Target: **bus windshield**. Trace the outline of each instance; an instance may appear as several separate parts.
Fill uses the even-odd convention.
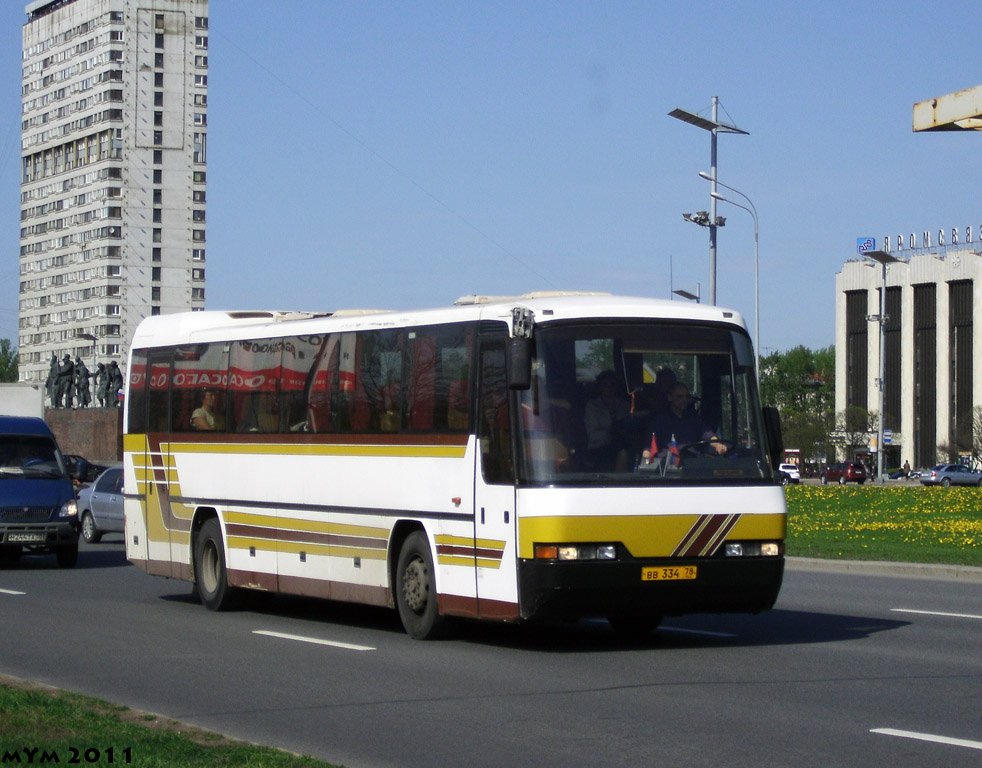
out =
[[[759,483],[772,481],[762,423],[751,342],[744,332],[731,326],[660,321],[537,325],[531,387],[519,393],[519,482],[528,485],[650,485],[670,483]]]

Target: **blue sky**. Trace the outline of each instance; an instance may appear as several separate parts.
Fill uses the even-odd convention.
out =
[[[719,137],[719,179],[752,198],[760,219],[761,346],[765,352],[834,343],[834,275],[855,252],[857,237],[981,227],[978,182],[982,133],[912,133],[913,103],[982,84],[977,52],[980,14],[977,2],[702,2],[419,2],[211,0],[210,9],[207,307],[327,310],[348,307],[406,308],[444,306],[463,294],[575,289],[669,298],[672,287],[708,291],[708,233],[680,215],[709,208],[709,184],[696,175],[709,169],[710,134],[667,116],[677,106],[709,117],[713,95],[720,97],[721,115],[751,134]],[[4,2],[0,21],[0,337],[17,338],[21,41],[25,2]],[[748,213],[721,203],[717,214],[728,217],[718,241],[718,303],[740,310],[753,326],[753,225]]]

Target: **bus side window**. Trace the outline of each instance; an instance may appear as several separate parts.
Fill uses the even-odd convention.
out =
[[[406,425],[409,431],[441,431],[466,432],[470,424],[470,389],[471,361],[474,327],[470,323],[423,327],[409,331],[407,344],[408,360],[406,383]]]
[[[168,422],[168,403],[171,379],[171,363],[169,359],[163,361],[151,360],[148,371],[147,409],[147,417],[146,432],[151,433],[169,432],[170,428]]]
[[[305,381],[305,389],[301,389],[298,398],[297,393],[291,392],[287,397],[286,409],[291,430],[296,429],[296,425],[305,424],[305,431],[320,433],[336,431],[336,416],[333,412],[332,404],[337,386],[340,334],[328,334],[322,337],[301,337],[298,341],[298,347],[304,347],[312,351],[306,364],[307,369],[300,381]]]
[[[505,364],[505,351],[503,343],[482,346],[480,359],[481,386],[480,393],[478,435],[480,439],[483,475],[486,482],[496,484],[512,484],[514,480],[511,446],[511,425]]]
[[[175,351],[172,387],[171,430],[175,432],[192,431],[192,414],[200,406],[204,390],[211,390],[215,392],[214,411],[216,431],[224,431],[227,423],[226,404],[226,389],[228,378],[228,346],[221,343],[193,345],[179,348]]]
[[[229,388],[228,386],[230,420],[228,426],[230,431],[241,432],[277,432],[279,425],[278,384],[281,351],[283,346],[283,339],[264,339],[263,340],[234,342],[231,349]]]
[[[360,335],[361,351],[361,387],[366,413],[365,428],[370,431],[399,432],[402,391],[403,346],[404,336],[403,331],[372,331]]]
[[[127,432],[137,434],[147,432],[147,376],[148,356],[146,350],[134,350],[129,373],[128,400],[128,417]]]

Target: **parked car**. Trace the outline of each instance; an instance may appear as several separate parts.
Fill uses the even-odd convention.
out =
[[[958,464],[940,464],[928,470],[923,471],[920,477],[920,482],[925,485],[940,485],[946,487],[953,485],[982,485],[982,472],[973,471],[969,467]]]
[[[82,536],[89,543],[96,543],[100,541],[103,534],[113,532],[124,532],[123,514],[122,467],[111,467],[103,472],[93,483],[79,493],[78,505]]]
[[[783,463],[779,465],[779,472],[783,473],[788,476],[789,483],[800,483],[800,472],[798,466],[792,463]]]
[[[848,482],[857,482],[859,485],[865,483],[867,479],[867,474],[863,464],[856,462],[839,462],[828,467],[823,474],[821,479],[822,485],[837,481],[840,485],[844,485]]]
[[[108,467],[96,464],[79,455],[67,454],[64,457],[70,475],[75,482],[83,485],[91,482],[102,472]]]

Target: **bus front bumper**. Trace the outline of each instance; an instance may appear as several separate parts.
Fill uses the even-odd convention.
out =
[[[783,579],[784,557],[775,557],[606,561],[554,561],[520,560],[518,572],[521,616],[526,619],[538,618],[569,619],[594,616],[658,616],[697,613],[756,613],[773,608]],[[653,568],[661,578],[657,580],[645,580]],[[687,568],[695,568],[695,578],[680,578],[691,573]]]

